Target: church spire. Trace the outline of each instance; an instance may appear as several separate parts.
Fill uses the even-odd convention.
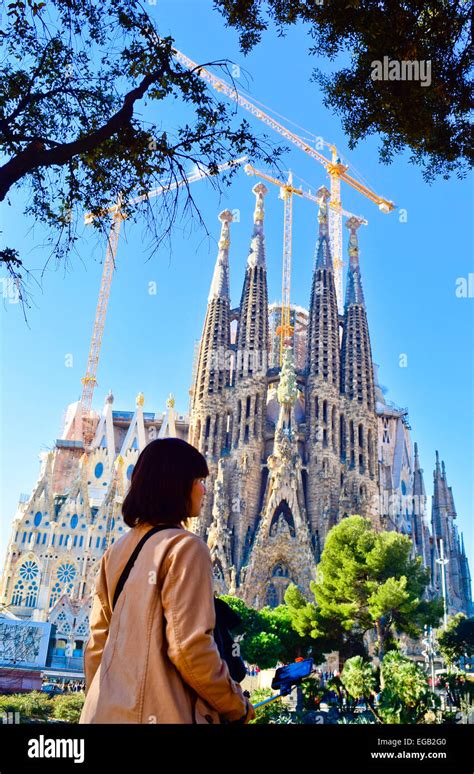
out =
[[[264,231],[263,227],[264,221],[264,196],[267,194],[268,190],[264,184],[260,183],[254,186],[252,190],[256,197],[253,219],[254,224],[250,248],[247,263],[248,267],[261,266],[265,268],[266,264],[265,257]]]
[[[230,308],[229,285],[229,264],[230,224],[234,218],[230,210],[224,210],[218,216],[221,223],[221,231],[218,246],[218,253],[209,293],[207,310],[201,338],[196,378],[193,388],[193,409],[206,395],[214,395],[222,391],[228,382],[228,372],[227,355],[230,343]]]
[[[221,232],[218,244],[219,249],[208,299],[209,304],[212,300],[220,298],[229,300],[230,296],[229,287],[229,259],[230,231],[229,224],[234,219],[230,210],[224,210],[218,216],[221,223]]]
[[[328,204],[330,197],[330,193],[326,187],[322,186],[318,191],[320,202],[318,215],[319,235],[316,250],[316,269],[328,268],[332,270],[333,268],[329,236],[329,227]]]
[[[328,202],[330,194],[327,188],[321,187],[318,191],[320,203],[318,218],[319,226],[319,236],[316,251],[316,259],[313,274],[309,316],[307,369],[310,376],[318,376],[336,386],[339,392],[339,324],[336,293],[328,229]]]
[[[375,405],[375,389],[371,347],[365,305],[360,276],[357,230],[362,223],[359,219],[352,217],[345,224],[350,231],[349,248],[350,264],[348,274],[344,319],[344,330],[341,351],[341,390],[351,400],[356,399],[372,410]]]
[[[447,541],[448,517],[455,515],[454,505],[452,495],[449,491],[446,480],[446,472],[444,466],[444,462],[441,466],[438,450],[436,456],[435,468],[433,474],[432,522],[432,527],[433,533],[438,539],[443,538],[446,545]]]
[[[413,496],[411,497],[413,510],[412,514],[413,518],[414,527],[412,536],[418,553],[421,557],[425,568],[430,564],[430,556],[429,541],[430,539],[428,527],[425,521],[426,507],[426,501],[427,501],[422,469],[420,465],[418,450],[418,445],[415,441],[414,448]]]
[[[423,471],[420,466],[418,451],[418,445],[415,441],[414,448],[414,474],[413,491],[413,495],[424,498],[426,497],[426,493],[424,483],[423,475]]]
[[[365,302],[362,288],[359,261],[359,252],[357,230],[361,226],[361,221],[354,216],[346,221],[346,227],[350,228],[349,246],[348,250],[350,259],[349,269],[347,283],[345,305],[358,304],[365,306]]]
[[[264,235],[264,197],[269,190],[260,182],[251,189],[256,198],[253,222],[253,230],[241,298],[236,341],[237,347],[236,382],[259,373],[266,374],[269,342],[268,323],[268,298]]]

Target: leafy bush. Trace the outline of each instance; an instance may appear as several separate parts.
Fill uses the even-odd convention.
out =
[[[376,720],[367,713],[361,713],[354,716],[343,715],[337,720],[337,724],[345,725],[348,724],[376,724]]]
[[[257,724],[269,724],[292,723],[292,715],[288,708],[283,704],[281,700],[278,700],[256,709],[256,718],[248,723]],[[270,689],[256,689],[251,695],[250,701],[254,705],[274,695]]]
[[[384,657],[379,674],[370,664],[358,656],[346,661],[341,677],[341,681],[349,695],[356,699],[364,698],[378,722],[384,724],[395,724],[432,722],[432,710],[438,708],[441,700],[430,690],[426,673],[417,663],[395,651],[389,651]],[[375,704],[375,692],[379,690],[379,703]]]
[[[56,696],[53,700],[53,717],[59,720],[63,720],[70,723],[78,723],[79,719],[85,699],[85,693],[82,691],[61,695]]]
[[[383,659],[381,670],[382,689],[378,711],[384,723],[400,724],[420,722],[427,711],[440,701],[430,690],[426,673],[420,666],[410,659],[395,652],[389,652]]]
[[[346,689],[352,697],[357,699],[362,698],[366,699],[372,696],[375,692],[376,677],[374,668],[360,656],[355,656],[345,662],[341,676],[341,681]]]
[[[31,691],[29,692],[0,696],[0,714],[7,712],[18,712],[20,715],[20,722],[24,722],[30,719],[41,720],[46,721],[51,714],[52,710],[52,705],[50,699],[45,693],[38,691]]]
[[[303,699],[302,706],[304,711],[314,711],[318,709],[326,690],[322,686],[319,680],[315,678],[311,678],[302,682],[301,687],[301,691]]]
[[[19,712],[19,704],[20,694],[13,694],[11,695],[0,695],[0,715],[7,712]]]

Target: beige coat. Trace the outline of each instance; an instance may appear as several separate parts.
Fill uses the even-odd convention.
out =
[[[246,702],[240,685],[230,677],[228,666],[221,658],[213,637],[215,617],[212,563],[208,546],[201,538],[188,530],[174,527],[155,533],[143,546],[124,586],[112,615],[111,609],[114,591],[120,575],[139,540],[153,525],[135,526],[108,548],[100,562],[90,620],[90,635],[84,654],[86,697],[79,723],[220,723],[222,719],[237,720],[245,714]]]

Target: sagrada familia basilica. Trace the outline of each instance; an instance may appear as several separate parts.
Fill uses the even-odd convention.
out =
[[[171,395],[164,413],[145,412],[143,394],[138,394],[134,411],[115,410],[113,394],[107,395],[102,413],[94,416],[94,438],[88,449],[83,444],[81,402],[69,404],[62,434],[51,451],[43,454],[40,475],[30,495],[21,497],[14,519],[0,586],[0,601],[15,617],[55,623],[58,647],[68,643],[70,655],[79,659],[88,635],[88,619],[97,568],[103,552],[128,529],[121,516],[121,505],[138,455],[150,440],[171,435],[191,441],[207,458],[210,471],[207,496],[200,518],[188,527],[207,541],[213,560],[216,592],[236,595],[257,608],[282,604],[287,586],[293,582],[311,600],[310,586],[328,533],[342,518],[355,513],[368,517],[377,529],[396,530],[412,537],[414,555],[419,555],[431,574],[430,595],[441,595],[444,568],[448,612],[472,612],[469,568],[445,467],[435,452],[431,513],[427,514],[427,499],[417,443],[412,446],[407,410],[386,402],[373,361],[359,262],[357,219],[349,218],[349,262],[343,315],[338,309],[328,229],[328,190],[320,189],[319,230],[308,309],[291,307],[292,333],[280,351],[278,332],[279,309],[268,305],[264,225],[264,184],[253,187],[255,202],[253,229],[239,307],[232,307],[229,289],[229,259],[232,212],[220,212],[221,231],[218,251],[192,383],[189,414],[176,413]]]

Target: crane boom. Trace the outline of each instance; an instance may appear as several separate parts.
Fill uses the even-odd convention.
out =
[[[112,221],[107,243],[107,247],[95,317],[85,376],[81,380],[83,386],[81,400],[83,431],[84,444],[90,445],[93,437],[93,419],[91,415],[92,400],[97,381],[96,377],[108,304],[121,224],[126,217],[122,212],[123,205],[120,196],[117,203],[101,211],[99,215],[112,214]],[[168,185],[164,185],[130,200],[128,204],[135,204],[155,197],[208,176],[208,171],[204,167],[191,174],[186,178]],[[218,173],[246,161],[248,157],[244,156],[237,159],[226,162],[218,166]],[[98,215],[94,213],[87,213],[84,218],[85,224],[91,224]]]
[[[90,415],[94,390],[97,382],[96,377],[98,363],[99,359],[112,278],[121,223],[124,218],[118,208],[113,216],[107,244],[106,255],[102,275],[90,348],[85,376],[81,379],[83,386],[81,399],[83,422],[83,434],[85,443],[90,444],[93,433],[93,421]]]
[[[257,169],[252,164],[247,163],[244,168],[245,172],[250,175],[251,174],[256,175],[270,182],[283,188],[287,187],[288,184],[272,176]],[[320,203],[318,197],[309,190],[292,187],[292,193],[303,197],[318,204]],[[362,225],[368,225],[368,221],[364,218],[344,209],[341,206],[340,210],[341,214],[348,218],[355,217]],[[329,206],[333,207],[336,206],[330,203]]]
[[[244,96],[238,93],[236,89],[195,62],[177,49],[173,48],[173,54],[177,61],[206,81],[213,88],[217,91],[224,94],[315,160],[325,168],[330,178],[331,197],[330,202],[329,224],[338,308],[342,314],[343,308],[343,276],[342,207],[340,191],[340,185],[341,179],[376,204],[382,212],[388,213],[395,208],[394,203],[380,196],[347,173],[348,166],[341,163],[338,157],[336,147],[329,143],[325,143],[332,150],[332,159],[327,158],[303,139],[280,123]]]

